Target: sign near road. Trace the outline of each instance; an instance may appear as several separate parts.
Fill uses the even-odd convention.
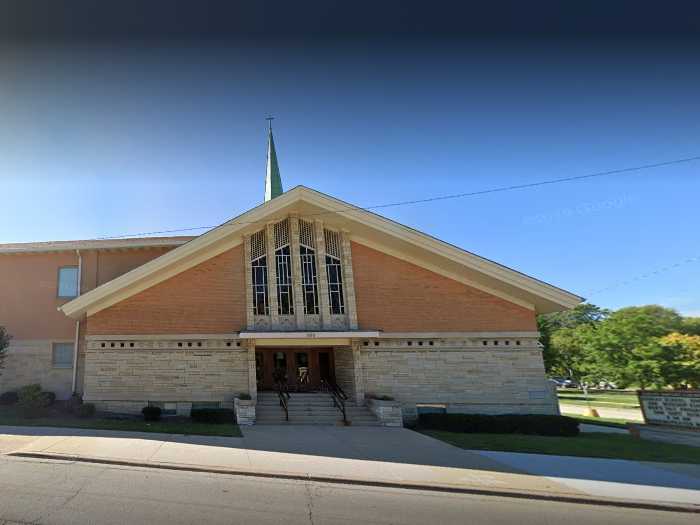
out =
[[[664,425],[688,429],[700,429],[700,390],[687,391],[677,390],[675,391],[637,391],[644,419],[647,424]]]

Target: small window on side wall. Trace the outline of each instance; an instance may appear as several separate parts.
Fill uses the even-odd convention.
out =
[[[58,289],[57,296],[60,298],[73,298],[78,296],[78,267],[71,266],[69,267],[60,267],[58,273]]]
[[[73,362],[73,352],[74,348],[73,343],[54,343],[52,350],[52,366],[55,368],[72,368]]]

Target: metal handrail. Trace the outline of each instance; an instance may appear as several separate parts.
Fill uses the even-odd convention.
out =
[[[289,421],[288,400],[290,397],[288,386],[286,382],[280,381],[276,381],[277,390],[279,401],[281,406],[285,412],[285,417],[286,421]]]
[[[345,402],[348,398],[344,392],[335,382],[322,378],[321,381],[321,385],[322,389],[331,395],[335,407],[339,409],[343,417],[343,423],[348,426],[349,423],[346,414]]]

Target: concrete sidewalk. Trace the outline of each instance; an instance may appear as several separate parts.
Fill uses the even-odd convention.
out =
[[[591,406],[596,409],[600,417],[604,418],[617,419],[639,422],[643,422],[644,421],[641,409],[637,408],[625,408],[603,407],[592,404]],[[568,404],[560,401],[559,407],[562,415],[571,415],[575,416],[580,415],[585,415],[588,406]]]
[[[633,473],[623,481],[615,481],[615,491],[609,492],[604,487],[604,472],[619,472],[622,464],[640,465],[635,462],[601,460],[594,466],[572,468],[580,458],[545,456],[543,461],[536,455],[481,452],[464,450],[409,430],[374,427],[257,426],[243,429],[244,438],[189,436],[57,428],[3,427],[0,442],[15,443],[10,446],[0,444],[0,450],[16,455],[66,460],[91,461],[151,467],[312,480],[514,496],[607,504],[626,502],[638,506],[682,506],[700,511],[700,476],[694,477],[693,472],[665,472],[667,486],[652,487],[649,470],[639,471],[641,478],[635,479]]]

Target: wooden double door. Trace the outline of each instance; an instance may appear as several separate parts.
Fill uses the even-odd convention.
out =
[[[276,377],[286,382],[291,391],[314,391],[320,388],[321,379],[335,380],[333,353],[332,348],[296,348],[256,349],[256,371],[257,389],[262,390],[274,390],[276,386]]]

